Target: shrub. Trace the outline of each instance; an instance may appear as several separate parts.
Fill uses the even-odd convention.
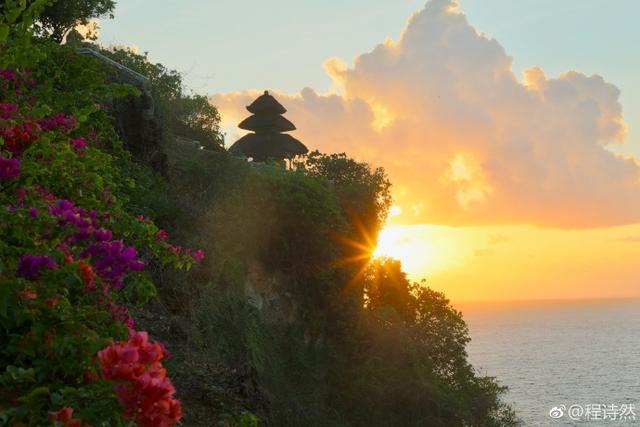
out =
[[[127,161],[121,151],[115,156],[108,152],[118,153],[118,144],[101,108],[92,106],[94,98],[78,97],[75,107],[63,112],[56,110],[56,104],[73,102],[44,83],[38,83],[33,75],[47,75],[42,69],[35,73],[5,69],[0,71],[0,210],[0,340],[3,344],[0,354],[0,421],[12,423],[25,422],[36,426],[51,421],[63,423],[88,422],[95,425],[114,424],[135,416],[151,420],[145,425],[171,425],[179,419],[179,403],[173,400],[170,382],[165,379],[161,361],[164,351],[143,364],[132,390],[147,391],[147,399],[132,401],[118,382],[124,379],[99,369],[97,353],[107,354],[126,338],[129,330],[133,331],[133,320],[127,313],[126,304],[142,304],[155,294],[155,288],[144,268],[146,258],[186,269],[203,256],[201,251],[180,250],[167,241],[166,234],[147,219],[135,216],[121,203],[128,198],[121,165]],[[158,423],[158,405],[169,409],[163,423]],[[142,341],[143,353],[160,345]],[[138,343],[144,333],[131,332]],[[159,386],[164,392],[153,391]],[[80,111],[76,116],[70,110]]]

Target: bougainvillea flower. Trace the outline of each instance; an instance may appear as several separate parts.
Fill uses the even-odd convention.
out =
[[[73,138],[69,140],[69,143],[78,154],[84,154],[87,143],[86,139],[83,137],[79,137],[77,138]]]
[[[28,122],[24,122],[24,123],[6,127],[0,127],[0,136],[4,139],[3,149],[4,149],[10,152],[16,157],[20,157],[23,153],[32,143],[38,139],[37,130],[38,132],[38,126]]]
[[[65,115],[64,113],[60,112],[51,117],[38,120],[37,122],[40,127],[44,130],[48,131],[52,130],[61,129],[69,131],[75,128],[77,123],[73,116]]]
[[[99,229],[94,232],[94,239],[97,241],[108,241],[112,239],[112,233],[110,230],[104,229]]]
[[[86,289],[91,290],[96,290],[95,281],[96,275],[91,266],[83,261],[79,261],[78,265],[80,269],[82,278]]]
[[[115,287],[118,288],[122,286],[122,280],[125,274],[129,271],[141,271],[144,267],[144,263],[138,259],[137,251],[133,246],[125,247],[122,241],[103,241],[90,245],[81,255],[85,257],[90,257],[95,271],[98,276]]]
[[[72,419],[74,409],[70,407],[64,407],[58,411],[50,413],[50,417],[52,421],[68,421]]]
[[[55,308],[57,305],[59,301],[60,300],[56,297],[50,297],[45,300],[45,303],[51,308]]]
[[[19,262],[16,275],[30,280],[34,280],[38,278],[41,270],[47,268],[54,269],[58,267],[57,265],[51,257],[46,255],[36,255],[26,254],[21,257]]]
[[[28,300],[33,300],[37,298],[37,293],[31,289],[30,288],[26,288],[22,290],[17,294],[22,298]]]
[[[0,103],[0,119],[10,119],[18,110],[18,106],[17,104],[7,103]]]
[[[182,415],[181,403],[173,397],[176,389],[166,375],[166,369],[162,366],[161,361],[165,356],[164,347],[158,343],[150,341],[146,332],[139,332],[131,330],[129,340],[113,344],[98,353],[100,364],[103,375],[106,379],[120,382],[115,391],[123,408],[124,416],[129,419],[134,419],[137,424],[143,426],[171,426],[179,422]]]
[[[12,180],[17,178],[20,174],[20,165],[18,160],[13,158],[6,158],[0,155],[0,180]]]
[[[202,249],[198,249],[200,250],[195,251],[192,256],[193,260],[198,261],[204,259],[205,255],[204,251]]]
[[[69,407],[65,407],[58,411],[49,413],[50,420],[53,422],[57,422],[64,427],[77,427],[88,426],[88,424],[83,424],[81,420],[73,417],[73,408]]]
[[[15,80],[16,76],[16,74],[14,70],[8,69],[0,69],[0,78],[2,78],[6,80],[11,81]]]

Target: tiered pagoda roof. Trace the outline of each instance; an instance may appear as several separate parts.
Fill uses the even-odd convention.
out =
[[[253,132],[242,137],[231,146],[229,150],[233,153],[250,157],[257,162],[263,162],[269,159],[283,160],[290,159],[308,152],[307,147],[298,140],[290,135],[283,133],[295,130],[294,124],[282,116],[287,110],[271,95],[266,91],[250,105],[245,108],[253,114],[239,124],[240,129],[248,130]]]

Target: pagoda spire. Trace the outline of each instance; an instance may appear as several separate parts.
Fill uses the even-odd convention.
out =
[[[252,131],[239,139],[229,148],[230,152],[252,158],[254,162],[263,162],[269,159],[280,160],[288,159],[290,161],[297,156],[308,153],[307,147],[298,140],[290,135],[283,133],[295,130],[296,126],[282,115],[287,111],[267,90],[246,108],[252,115],[243,120],[238,126],[242,129]]]

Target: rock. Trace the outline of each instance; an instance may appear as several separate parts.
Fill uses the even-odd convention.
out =
[[[140,96],[130,96],[116,99],[111,105],[115,128],[124,143],[136,160],[149,165],[164,176],[167,171],[167,155],[162,151],[163,132],[160,118],[155,105],[148,79],[140,74],[116,62],[94,49],[87,47],[76,48],[76,53],[93,56],[115,71],[110,75],[109,83],[118,83],[129,84],[140,90]]]

